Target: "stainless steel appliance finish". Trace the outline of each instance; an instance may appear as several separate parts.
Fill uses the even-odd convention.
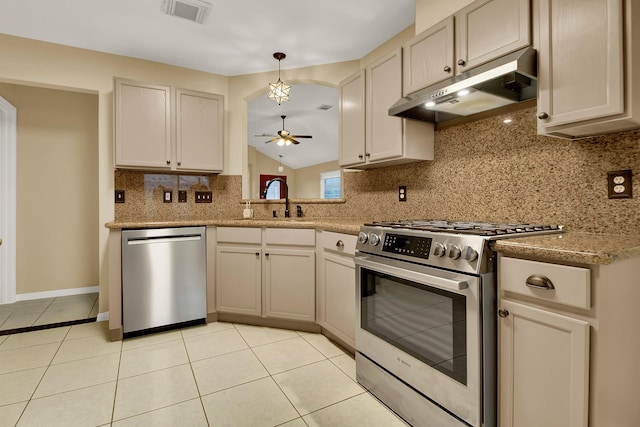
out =
[[[524,48],[444,81],[403,97],[388,110],[390,115],[437,123],[469,116],[535,98],[537,94],[537,70],[536,51],[531,48]],[[466,94],[462,95],[461,90],[467,90]]]
[[[356,368],[358,381],[413,426],[496,426],[496,419],[496,286],[493,255],[488,242],[499,238],[560,232],[562,227],[525,224],[500,224],[417,220],[373,223],[361,227],[356,248],[356,274],[358,290],[358,323],[356,331]]]
[[[178,228],[127,230],[122,231],[122,295],[123,331],[125,335],[135,332],[206,318],[206,242],[205,227],[186,227]]]

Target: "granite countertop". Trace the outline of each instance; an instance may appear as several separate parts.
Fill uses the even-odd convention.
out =
[[[640,236],[578,232],[563,232],[565,233],[503,239],[492,242],[492,249],[505,255],[527,258],[545,259],[551,261],[596,265],[601,264],[608,264],[621,260],[634,257],[640,257]],[[366,219],[340,218],[268,218],[264,219],[218,219],[196,220],[180,220],[163,222],[145,221],[108,222],[106,228],[115,229],[156,228],[190,226],[225,226],[250,227],[307,228],[357,235],[362,224],[370,221]]]
[[[505,255],[517,256],[527,258],[542,258],[550,261],[567,262],[596,265],[601,264],[608,264],[629,258],[640,256],[640,235],[624,235],[578,232],[565,232],[565,233],[497,240],[492,243],[493,250]]]
[[[255,219],[218,219],[196,220],[182,220],[162,222],[144,221],[109,222],[105,226],[110,229],[160,228],[171,227],[194,226],[224,226],[247,227],[310,228],[347,234],[357,235],[361,225],[370,220],[363,219],[341,218],[302,218],[277,218]]]

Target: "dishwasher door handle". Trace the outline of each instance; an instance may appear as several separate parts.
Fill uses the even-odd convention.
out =
[[[133,239],[127,240],[127,245],[141,245],[159,243],[169,243],[193,241],[199,241],[202,237],[199,235],[194,235],[190,236],[183,236],[150,238],[149,237]]]

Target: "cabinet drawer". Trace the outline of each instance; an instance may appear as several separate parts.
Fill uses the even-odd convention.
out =
[[[581,268],[512,258],[500,257],[498,266],[499,282],[501,289],[507,291],[565,305],[586,309],[590,308],[590,270],[586,268]],[[547,286],[553,289],[544,288]]]
[[[315,246],[315,229],[298,229],[276,228],[266,228],[265,241],[267,245],[308,246]]]
[[[253,244],[261,244],[261,228],[235,227],[217,227],[217,241],[220,242],[244,243]]]
[[[354,255],[357,238],[357,236],[323,231],[320,235],[322,249],[336,251],[343,254]]]

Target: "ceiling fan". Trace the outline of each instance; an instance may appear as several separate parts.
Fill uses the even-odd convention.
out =
[[[292,135],[289,131],[284,129],[284,121],[287,116],[283,115],[281,117],[283,122],[282,130],[278,131],[276,136],[269,140],[264,142],[267,143],[278,141],[278,145],[282,146],[292,144],[299,144],[299,141],[296,140],[296,138],[312,138],[312,135]],[[255,135],[258,136],[269,136],[267,135]]]

